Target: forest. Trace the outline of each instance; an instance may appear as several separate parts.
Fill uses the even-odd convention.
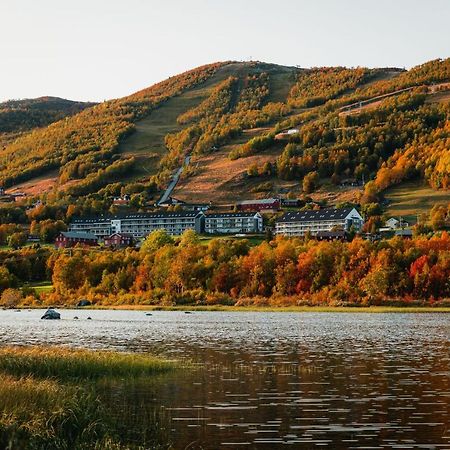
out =
[[[219,238],[204,242],[190,229],[176,239],[162,230],[158,230],[148,236],[140,250],[75,249],[68,251],[28,247],[14,251],[0,251],[0,285],[2,306],[9,307],[18,305],[75,304],[81,297],[102,305],[136,304],[149,305],[253,305],[257,306],[318,305],[346,306],[381,305],[446,305],[450,296],[450,237],[446,231],[429,236],[417,235],[413,240],[397,238],[375,242],[355,238],[350,242],[318,242],[313,239],[289,239],[278,237],[253,246],[246,239],[238,240]],[[54,292],[38,294],[29,285],[51,279]]]

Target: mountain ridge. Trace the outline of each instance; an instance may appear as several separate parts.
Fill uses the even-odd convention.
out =
[[[449,59],[432,61],[407,71],[395,68],[297,68],[257,62],[219,62],[193,69],[122,98],[110,100],[91,107],[69,118],[23,136],[1,151],[0,178],[4,187],[16,187],[50,173],[58,175],[49,187],[46,201],[64,201],[82,206],[85,201],[81,196],[99,200],[102,209],[111,207],[112,196],[127,192],[140,197],[135,206],[140,207],[158,196],[170,180],[172,171],[179,167],[187,153],[192,153],[192,166],[183,174],[181,182],[175,193],[187,199],[194,191],[188,189],[189,180],[195,180],[197,170],[208,170],[203,161],[222,158],[221,171],[225,173],[231,153],[241,162],[238,176],[242,181],[230,189],[230,194],[254,196],[289,193],[282,184],[292,178],[295,182],[286,184],[300,194],[302,179],[310,172],[317,172],[321,180],[328,180],[334,173],[314,158],[329,158],[344,169],[334,169],[335,179],[355,176],[375,179],[379,170],[398,149],[402,151],[412,142],[413,132],[402,141],[389,143],[384,151],[375,150],[375,140],[359,143],[363,147],[369,145],[367,156],[360,155],[353,140],[344,145],[352,126],[370,132],[369,120],[392,119],[391,127],[396,134],[395,116],[400,108],[407,123],[418,118],[427,126],[432,122],[424,116],[438,114],[441,118],[431,125],[429,132],[437,128],[447,133],[444,123],[448,114],[445,97],[447,90],[439,91],[444,100],[427,105],[434,83],[446,84],[450,79]],[[346,118],[338,116],[338,107],[365,100],[407,87],[412,91],[383,101],[373,111],[367,110]],[[274,135],[282,129],[301,126],[299,135],[284,143],[273,140]],[[439,188],[447,185],[446,162],[438,160],[432,167],[443,167]],[[271,164],[272,174],[263,174],[262,167],[251,168],[254,159],[257,155],[262,165]],[[208,188],[212,198],[224,187],[219,183]],[[328,135],[310,139],[304,133],[321,133],[324,126]],[[373,129],[385,134],[390,132],[374,124]],[[266,144],[256,143],[255,136],[260,140],[268,135]],[[305,168],[309,163],[310,169],[299,171],[298,160]],[[257,187],[267,183],[266,190]]]

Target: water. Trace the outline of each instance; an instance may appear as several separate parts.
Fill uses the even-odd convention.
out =
[[[269,449],[285,447],[304,449],[450,449],[449,316],[444,314],[409,314],[217,312],[153,312],[151,316],[139,311],[62,311],[62,321],[39,321],[42,311],[0,311],[0,344],[59,344],[81,347],[156,353],[171,358],[191,360],[194,364],[192,369],[179,371],[154,382],[133,384],[115,393],[111,400],[138,424],[144,420],[149,408],[163,408],[168,419],[170,439],[175,449],[229,449],[254,448]]]

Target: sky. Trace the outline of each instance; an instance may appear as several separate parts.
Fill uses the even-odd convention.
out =
[[[227,60],[256,60],[293,66],[310,67],[324,66],[411,67],[432,59],[450,57],[450,0],[188,0],[0,0],[0,100],[38,97],[48,95],[86,101],[98,101],[125,96],[171,76],[206,63]]]

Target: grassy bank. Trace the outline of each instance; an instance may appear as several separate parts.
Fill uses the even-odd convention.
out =
[[[19,376],[33,376],[41,378],[54,378],[60,380],[91,380],[105,377],[124,378],[135,378],[149,376],[165,372],[174,368],[175,363],[157,358],[143,355],[103,351],[96,351],[55,348],[31,347],[27,348],[13,347],[0,349],[0,371]]]
[[[165,373],[176,368],[175,363],[148,356],[107,352],[36,347],[7,347],[0,350],[0,448],[17,449],[31,448],[37,449],[125,449],[138,447],[128,442],[118,430],[123,427],[124,418],[118,418],[109,409],[98,394],[96,388],[96,381],[113,379],[121,383]],[[142,443],[149,448],[168,448],[167,444],[159,440],[160,430],[155,427],[145,432],[154,438]]]
[[[92,305],[90,309],[116,310],[159,311],[214,311],[237,312],[279,312],[318,313],[378,313],[428,313],[432,312],[445,313],[450,313],[450,306],[441,307],[425,306],[375,306],[365,307],[357,306],[353,307],[327,306],[282,306],[278,307],[274,306],[227,306],[223,305],[201,306],[159,306],[137,305],[114,305],[110,306],[100,305]]]

